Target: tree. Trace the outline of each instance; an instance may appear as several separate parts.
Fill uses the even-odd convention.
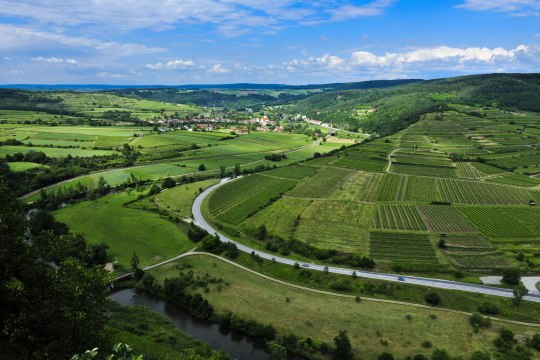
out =
[[[204,164],[200,164],[198,168],[199,171],[205,171],[206,169],[205,165]]]
[[[240,164],[238,163],[236,163],[234,169],[234,173],[235,177],[239,176],[241,173]]]
[[[540,351],[540,333],[535,333],[531,339],[531,341],[530,343],[533,348],[539,351]]]
[[[503,274],[503,279],[502,277],[503,282],[504,282],[510,285],[518,285],[520,281],[521,277],[521,274],[520,269],[515,267],[510,267],[512,268],[508,268],[504,269]]]
[[[138,269],[139,269],[139,265],[140,261],[139,258],[135,252],[133,252],[132,259],[131,257],[130,263],[132,270],[135,271]]]
[[[379,355],[378,360],[394,360],[394,358],[392,354],[387,352],[384,352]]]
[[[349,339],[346,330],[341,329],[336,337],[334,338],[335,348],[333,355],[333,360],[352,360],[353,356]]]
[[[433,291],[429,291],[424,297],[425,301],[429,304],[433,306],[436,306],[440,304],[441,300],[440,295],[437,293]]]
[[[263,224],[261,224],[258,228],[257,238],[260,240],[265,240],[268,234],[266,226]]]
[[[221,165],[220,168],[220,176],[221,178],[225,178],[226,176],[226,167],[223,165]]]
[[[168,178],[165,178],[162,184],[162,187],[165,188],[172,188],[176,186],[176,182],[172,179],[170,177],[166,177]]]
[[[108,282],[108,275],[105,270],[99,267],[87,266],[83,260],[85,243],[81,237],[68,234],[58,236],[51,231],[41,232],[39,241],[28,241],[28,223],[24,221],[22,207],[0,179],[0,249],[0,341],[1,357],[8,359],[66,359],[73,354],[105,342],[104,329],[107,309],[106,286]]]
[[[431,359],[432,360],[449,360],[451,359],[449,354],[448,354],[447,350],[443,349],[435,349],[432,354]]]
[[[287,357],[287,351],[285,347],[281,345],[274,341],[267,342],[267,346],[270,351],[270,355],[269,359],[272,360],[285,360]]]
[[[516,306],[518,306],[521,304],[522,298],[528,294],[528,289],[522,284],[520,284],[513,289],[513,294],[514,296],[513,301]]]

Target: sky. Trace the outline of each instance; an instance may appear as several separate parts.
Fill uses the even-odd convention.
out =
[[[385,79],[416,78],[427,79],[481,73],[506,72],[540,72],[540,0],[314,0],[310,1],[276,0],[0,0],[0,84],[88,84],[151,85],[249,83],[309,84]]]

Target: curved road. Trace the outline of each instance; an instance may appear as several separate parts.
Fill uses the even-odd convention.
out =
[[[509,289],[499,288],[458,282],[440,279],[372,272],[349,268],[333,267],[328,266],[328,272],[345,275],[352,275],[354,271],[358,277],[387,281],[426,286],[433,288],[437,288],[472,292],[496,296],[511,298],[513,297],[513,291]],[[274,259],[277,262],[292,266],[297,262],[303,267],[318,271],[324,271],[326,266],[311,263],[307,264],[294,260],[259,251],[239,243],[227,237],[212,227],[204,218],[201,211],[201,204],[212,191],[235,179],[223,179],[221,182],[205,190],[196,198],[192,208],[194,219],[196,224],[211,234],[216,234],[220,237],[221,241],[235,243],[239,250],[248,253],[254,253],[265,259],[270,260]],[[540,295],[527,295],[523,299],[529,301],[540,303]]]

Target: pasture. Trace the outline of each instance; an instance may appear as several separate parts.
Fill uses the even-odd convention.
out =
[[[485,349],[493,351],[493,340],[498,334],[498,330],[502,323],[494,321],[492,328],[483,330],[478,333],[472,331],[468,316],[437,308],[426,308],[380,302],[364,298],[358,304],[353,297],[342,297],[308,291],[277,283],[240,269],[221,260],[202,255],[183,258],[178,261],[150,271],[160,282],[167,278],[176,277],[185,265],[199,277],[208,274],[222,279],[228,286],[209,285],[209,291],[204,295],[219,313],[230,311],[245,318],[250,318],[266,324],[272,324],[280,335],[291,333],[304,337],[311,337],[330,344],[340,328],[347,328],[354,355],[372,359],[377,358],[382,351],[392,352],[399,359],[419,353],[429,355],[432,350],[423,348],[421,343],[429,339],[435,348],[447,348],[452,355],[469,355],[472,350]],[[532,335],[537,329],[505,323],[503,325],[522,335]],[[381,340],[388,344],[381,350]]]
[[[53,213],[56,220],[67,224],[71,231],[84,234],[86,239],[89,244],[105,243],[109,246],[108,255],[115,264],[120,268],[120,272],[128,270],[133,252],[137,252],[141,266],[154,264],[180,254],[190,249],[192,245],[182,228],[157,214],[152,212],[130,208],[124,206],[127,202],[136,200],[139,193],[135,192],[124,192],[113,195],[109,195],[94,201],[86,201],[73,205],[69,205]]]

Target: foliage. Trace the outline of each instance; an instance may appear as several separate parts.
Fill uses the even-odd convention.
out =
[[[441,299],[440,295],[436,292],[435,291],[431,291],[426,294],[425,293],[424,299],[426,302],[427,303],[433,306],[436,306],[440,304],[441,303]]]
[[[22,211],[17,201],[6,188],[4,184],[0,182],[0,284],[2,295],[0,299],[0,347],[5,358],[27,359],[31,358],[48,359],[66,358],[70,355],[96,345],[105,343],[103,328],[106,318],[106,286],[108,278],[103,268],[86,266],[84,259],[86,245],[83,238],[68,234],[59,236],[50,231],[41,232],[37,241],[28,241],[26,234],[28,226],[21,215]]]
[[[353,355],[351,349],[351,345],[348,337],[347,330],[341,329],[338,334],[334,339],[335,347],[333,354],[333,359],[338,360],[349,360],[353,359]]]

